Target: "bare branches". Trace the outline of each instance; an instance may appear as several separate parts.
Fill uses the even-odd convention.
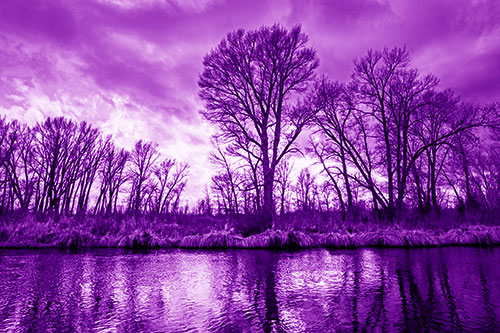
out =
[[[342,178],[345,183],[350,179],[371,193],[375,208],[401,209],[407,193],[410,179],[415,182],[410,187],[416,191],[420,207],[438,207],[438,184],[451,148],[455,139],[479,128],[495,128],[495,106],[489,106],[483,108],[461,102],[449,91],[441,92],[434,90],[440,81],[433,75],[421,76],[417,70],[410,67],[410,57],[405,47],[380,51],[369,50],[367,55],[356,61],[351,84],[343,85],[323,79],[318,81],[315,88],[315,97],[308,102],[311,106],[321,108],[314,118],[320,140],[329,142],[313,144],[313,151],[330,179],[335,176],[334,185]],[[332,174],[327,166],[327,161],[338,163],[336,175]]]
[[[250,31],[238,30],[229,34],[217,47],[204,57],[204,70],[199,79],[200,97],[205,103],[206,110],[201,113],[211,123],[218,125],[220,132],[219,136],[227,142],[235,142],[234,148],[244,151],[240,155],[247,155],[257,159],[262,168],[264,183],[263,218],[269,223],[272,219],[274,208],[272,195],[275,170],[281,159],[287,154],[294,150],[294,144],[303,128],[313,117],[315,110],[294,103],[297,97],[306,90],[309,82],[313,79],[318,63],[314,50],[307,47],[307,37],[298,25],[289,31],[278,25]]]
[[[93,207],[93,213],[113,213],[119,211],[124,185],[130,182],[129,191],[129,209],[136,212],[147,213],[169,213],[177,209],[181,195],[186,185],[189,167],[187,163],[182,163],[167,159],[161,163],[155,163],[159,157],[156,143],[138,141],[132,154],[114,146],[111,136],[104,138],[99,130],[84,122],[79,123],[60,117],[55,119],[50,118],[32,128],[16,121],[8,122],[4,118],[0,119],[0,208],[2,212],[18,209],[42,213],[65,214],[85,214],[89,206]]]

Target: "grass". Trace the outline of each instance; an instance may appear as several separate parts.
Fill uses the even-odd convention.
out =
[[[0,247],[30,247],[34,248],[49,247],[77,248],[96,247],[109,247],[142,249],[179,247],[184,248],[264,248],[293,249],[318,247],[335,248],[378,247],[429,247],[459,245],[476,246],[500,246],[500,226],[492,224],[441,223],[441,228],[416,226],[404,222],[396,223],[377,223],[361,220],[357,223],[340,221],[336,217],[318,216],[306,218],[300,215],[287,217],[278,221],[273,228],[257,233],[252,233],[247,231],[252,225],[251,219],[245,218],[241,224],[237,219],[230,220],[225,217],[181,216],[134,217],[125,215],[101,216],[84,216],[62,217],[56,220],[48,217],[38,217],[31,215],[13,215],[0,221]]]

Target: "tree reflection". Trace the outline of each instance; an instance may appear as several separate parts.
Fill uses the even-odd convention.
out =
[[[277,253],[273,252],[260,252],[260,250],[256,256],[256,261],[258,262],[256,274],[257,274],[257,286],[259,287],[260,293],[255,296],[258,303],[264,304],[264,319],[262,329],[266,332],[284,331],[281,327],[278,308],[278,303],[276,295],[276,276],[275,276],[277,260]],[[263,298],[263,302],[258,298]],[[256,303],[256,308],[260,307]]]
[[[447,248],[414,251],[365,249],[360,251],[333,251],[317,250],[305,252],[241,251],[188,252],[180,251],[137,254],[119,252],[105,256],[99,250],[73,254],[51,250],[42,255],[20,251],[16,256],[0,255],[0,331],[204,331],[354,331],[395,330],[426,331],[495,330],[498,326],[499,299],[498,266],[491,264],[500,261],[500,251],[496,249],[486,252],[476,249]]]

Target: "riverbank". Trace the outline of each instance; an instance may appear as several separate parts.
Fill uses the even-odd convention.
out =
[[[356,232],[352,233],[342,232],[318,233],[309,233],[298,231],[267,230],[263,233],[246,237],[242,237],[219,232],[205,235],[187,236],[178,242],[178,247],[183,248],[291,248],[311,248],[320,247],[341,249],[367,247],[406,247],[410,248],[419,247],[434,247],[460,245],[469,246],[500,246],[500,227],[471,226],[463,228],[454,229],[441,233],[430,230],[381,229],[376,231]]]
[[[458,245],[463,246],[500,246],[500,226],[470,225],[457,227],[446,230],[401,228],[397,226],[381,227],[374,225],[363,230],[340,229],[329,232],[320,232],[297,230],[268,229],[264,232],[245,237],[233,229],[210,231],[208,227],[202,232],[197,232],[193,229],[181,231],[177,225],[163,225],[140,222],[141,228],[129,221],[121,221],[120,226],[111,224],[104,225],[100,222],[73,223],[71,220],[43,222],[31,220],[22,222],[3,223],[0,227],[0,248],[42,248],[51,247],[74,248],[90,248],[94,247],[150,249],[159,248],[202,248],[213,249],[234,248],[257,249],[267,248],[280,249],[293,249],[323,247],[328,248],[389,247],[434,247]]]

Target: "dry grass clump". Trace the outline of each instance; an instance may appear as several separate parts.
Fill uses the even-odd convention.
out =
[[[95,243],[93,237],[87,233],[81,230],[73,229],[68,229],[58,237],[58,241],[56,241],[56,244],[61,247],[71,248],[73,249],[85,247],[92,247]]]
[[[404,230],[404,237],[406,241],[406,247],[430,247],[439,246],[440,242],[438,238],[433,231],[429,230],[424,231],[420,230]]]
[[[101,247],[105,248],[112,247],[118,247],[120,240],[118,237],[110,235],[104,235],[97,241],[96,246],[97,247]]]
[[[218,232],[211,232],[205,235],[191,235],[183,237],[180,241],[179,247],[184,248],[238,248],[243,247],[243,238],[229,233],[225,231],[220,231]]]
[[[331,248],[346,248],[369,247],[412,247],[435,246],[439,246],[440,242],[433,231],[393,229],[380,229],[382,230],[370,231],[359,231],[351,234],[347,233],[341,233],[335,232],[324,235],[322,241],[323,246]]]
[[[289,247],[308,248],[315,247],[319,245],[317,241],[316,241],[308,234],[303,232],[297,231],[289,231],[288,234],[288,238],[285,244],[285,246]]]
[[[500,245],[500,227],[494,226],[474,225],[476,226],[471,226],[454,229],[448,231],[440,235],[439,238],[441,245],[468,245],[491,246]]]
[[[137,249],[155,249],[173,247],[178,246],[177,242],[164,237],[161,237],[155,233],[150,231],[136,231],[129,235],[123,236],[119,241],[116,246],[119,247]]]
[[[184,248],[199,248],[201,243],[201,237],[202,239],[203,235],[190,235],[184,237],[180,240],[179,247]]]
[[[452,229],[440,235],[439,238],[441,245],[473,245],[477,244],[477,239],[473,233],[468,230],[460,229]]]
[[[496,226],[497,227],[490,227],[489,233],[490,239],[493,245],[500,245],[500,227]]]
[[[354,234],[352,238],[355,247],[403,247],[407,245],[406,241],[403,234],[400,230],[390,229],[384,229],[376,231],[371,231],[359,233]]]
[[[281,230],[277,230],[269,229],[259,234],[252,235],[243,239],[243,247],[248,248],[280,248],[284,247],[287,242],[288,234]]]
[[[353,238],[351,234],[340,233],[336,232],[334,232],[323,235],[321,245],[326,247],[333,248],[350,248],[354,247]]]
[[[316,240],[306,233],[298,231],[286,231],[271,229],[265,230],[265,232],[247,237],[242,239],[242,246],[245,248],[281,248],[285,249],[290,248],[308,248],[320,245],[317,239]]]

